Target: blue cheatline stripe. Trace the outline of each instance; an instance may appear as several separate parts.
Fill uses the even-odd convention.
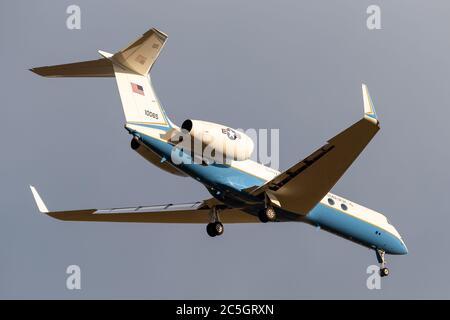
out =
[[[170,130],[170,125],[166,126],[154,124],[149,123],[131,122],[127,122],[127,124],[133,125],[137,125],[139,126],[151,128],[158,129],[166,131]]]
[[[381,249],[390,254],[405,254],[405,248],[401,240],[392,234],[367,222],[349,215],[327,206],[320,203],[307,215],[307,220],[316,225],[335,232],[345,237],[360,243],[368,247]]]

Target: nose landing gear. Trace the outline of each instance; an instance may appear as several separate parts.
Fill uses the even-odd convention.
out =
[[[385,277],[389,275],[389,269],[385,266],[386,264],[385,256],[385,252],[381,250],[377,249],[375,249],[378,262],[379,264],[380,262],[380,270],[379,272],[381,277]]]

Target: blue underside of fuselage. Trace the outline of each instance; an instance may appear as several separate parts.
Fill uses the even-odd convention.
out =
[[[245,189],[261,186],[265,181],[250,174],[228,166],[215,164],[205,165],[194,163],[190,155],[176,149],[173,145],[146,135],[139,134],[141,141],[164,159],[172,164],[177,163],[176,167],[207,187],[211,194],[220,200],[224,200],[223,196],[227,195],[226,200],[240,204],[260,202],[263,206],[263,199],[255,198],[246,192]],[[303,221],[370,248],[383,250],[387,253],[394,254],[406,254],[406,248],[400,239],[394,235],[367,222],[323,204],[319,203],[304,219],[295,214],[283,211],[277,213],[282,221]]]
[[[236,198],[238,202],[255,201],[260,201],[260,199],[255,198],[243,190],[252,187],[258,187],[265,183],[265,180],[231,167],[225,164],[214,164],[204,165],[200,163],[196,163],[188,153],[181,151],[170,144],[152,137],[140,134],[141,141],[148,147],[160,155],[164,160],[172,164],[176,163],[177,168],[206,186],[211,193],[215,196],[225,195]]]
[[[308,222],[316,226],[342,237],[370,248],[383,250],[387,253],[392,254],[406,254],[407,250],[403,242],[394,235],[372,224],[326,205],[320,203],[311,210],[307,216]]]

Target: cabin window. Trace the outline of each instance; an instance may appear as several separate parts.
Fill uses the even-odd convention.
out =
[[[341,206],[342,210],[346,211],[348,208],[345,204],[341,204]]]
[[[333,199],[329,198],[328,199],[328,203],[333,206],[335,203]]]

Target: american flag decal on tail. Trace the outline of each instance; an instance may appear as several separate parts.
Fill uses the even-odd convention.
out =
[[[133,83],[131,83],[132,91],[135,93],[145,96],[143,87],[140,85]]]

